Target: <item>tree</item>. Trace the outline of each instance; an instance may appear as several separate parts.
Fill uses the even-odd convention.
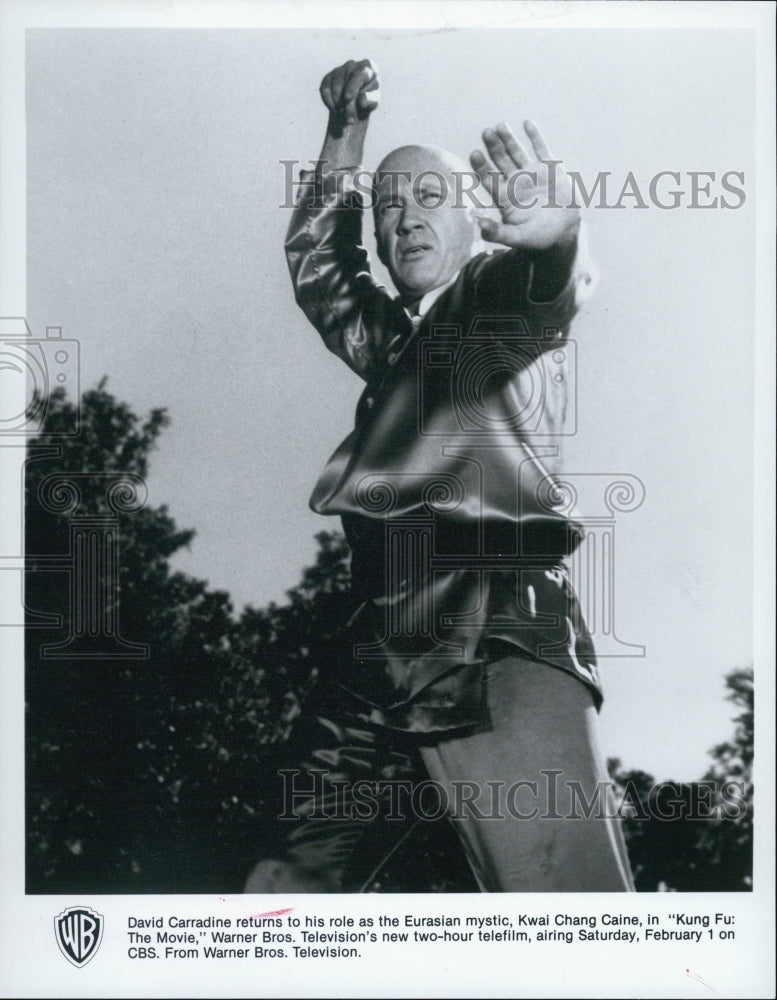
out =
[[[305,737],[307,700],[330,665],[349,655],[350,637],[341,628],[353,612],[348,548],[341,534],[320,532],[316,557],[283,603],[234,612],[229,595],[170,567],[170,556],[193,540],[193,530],[179,530],[166,507],[142,504],[151,455],[169,418],[161,408],[142,418],[107,392],[105,381],[81,397],[79,434],[72,434],[77,410],[62,394],[47,400],[43,427],[30,445],[25,478],[28,625],[26,655],[27,892],[240,892],[246,873],[260,857],[272,854],[280,836],[278,770],[285,762],[290,734]],[[732,739],[715,747],[705,780],[713,784],[717,818],[701,822],[687,818],[700,794],[694,783],[656,787],[651,775],[610,762],[613,780],[624,801],[626,833],[639,889],[743,889],[751,886],[753,701],[752,672],[738,669],[727,677],[728,695],[740,710]],[[456,836],[447,821],[420,823],[372,881],[373,892],[477,891]],[[97,607],[97,625],[111,624],[140,656],[125,658],[116,642],[97,659],[84,658],[95,638],[87,627]],[[741,809],[726,783],[742,782]],[[675,810],[686,818],[660,819]]]
[[[116,500],[110,489],[143,491],[150,454],[168,418],[159,408],[143,420],[107,392],[104,381],[81,399],[79,434],[68,435],[76,420],[76,408],[59,393],[48,398],[43,429],[30,444],[26,473],[26,550],[31,566],[25,585],[28,614],[26,686],[28,891],[162,891],[179,883],[186,869],[192,830],[175,800],[176,762],[183,745],[175,727],[182,700],[205,703],[218,697],[233,621],[229,596],[170,568],[169,556],[190,542],[194,532],[178,530],[164,505],[156,509]],[[122,640],[149,647],[146,657],[125,660],[116,646],[97,660],[67,653],[53,658],[49,647],[79,632],[79,587],[90,588],[105,599],[104,614],[119,619]],[[114,542],[99,537],[86,568],[72,566],[80,526],[103,528],[108,523]],[[60,616],[57,627],[40,627],[41,615]],[[119,539],[117,574],[115,570],[115,536]],[[58,560],[62,571],[46,570]],[[99,578],[86,582],[88,572]]]
[[[607,763],[623,809],[624,827],[637,889],[641,891],[664,889],[682,891],[742,891],[752,888],[753,797],[752,768],[754,734],[753,725],[753,668],[737,668],[728,674],[725,681],[729,699],[743,711],[734,719],[735,731],[732,739],[711,748],[712,764],[698,783],[656,782],[652,776],[637,770],[625,771],[617,758]]]
[[[116,486],[142,493],[151,454],[169,418],[161,408],[142,419],[108,393],[104,382],[81,397],[79,434],[68,433],[76,424],[76,407],[58,393],[48,398],[44,426],[30,445],[25,482],[28,632],[26,659],[27,883],[29,892],[88,891],[92,892],[239,891],[249,867],[272,840],[277,823],[276,773],[291,724],[329,657],[339,655],[338,636],[330,622],[346,620],[349,606],[348,551],[342,536],[319,534],[317,557],[283,607],[247,608],[236,618],[228,595],[171,568],[169,560],[195,533],[178,530],[166,507],[137,506],[114,513],[108,490]],[[112,521],[119,540],[117,586],[111,587],[109,560],[97,559],[99,579],[89,584],[105,597],[105,611],[119,621],[122,640],[148,646],[146,658],[126,659],[108,654],[96,660],[67,655],[52,658],[45,649],[78,631],[79,603],[73,600],[73,536],[79,525],[95,524],[94,518]],[[41,627],[43,615],[59,616],[59,624]],[[58,560],[63,572],[43,571]]]
[[[721,818],[705,830],[700,841],[700,848],[707,858],[709,869],[714,875],[714,888],[719,891],[740,891],[752,889],[753,807],[754,790],[752,772],[754,745],[754,683],[752,667],[734,669],[726,676],[727,699],[742,711],[734,718],[735,728],[733,739],[717,745],[710,751],[712,763],[703,780],[713,782],[717,791],[716,802],[722,813]]]

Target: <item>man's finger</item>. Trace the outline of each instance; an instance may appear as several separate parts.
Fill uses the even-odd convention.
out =
[[[368,91],[378,90],[380,85],[378,69],[373,63],[368,63],[371,70],[371,76],[367,84],[361,89]]]
[[[486,241],[500,243],[507,245],[516,245],[515,238],[517,227],[513,225],[510,228],[509,234],[506,227],[500,222],[492,218],[477,213],[476,218],[481,231],[481,235]]]
[[[347,123],[351,123],[355,120],[357,109],[357,99],[362,90],[371,84],[376,76],[373,68],[368,60],[363,60],[359,63],[354,62],[346,64],[348,68],[342,94],[341,105]]]
[[[502,136],[498,133],[496,129],[488,128],[483,131],[483,138],[487,151],[494,163],[506,178],[515,171],[515,165],[509,154]]]
[[[501,174],[481,151],[475,149],[470,156],[470,162],[484,187],[497,207],[501,205],[502,183]]]
[[[535,124],[528,119],[524,124],[524,128],[527,135],[531,141],[535,154],[539,160],[550,160],[554,159],[541,133]]]
[[[356,100],[362,80],[361,74],[355,73],[346,78],[341,99],[341,107],[346,123],[350,124],[354,122],[356,117]]]
[[[357,105],[361,110],[370,111],[374,110],[378,106],[380,99],[380,82],[377,67],[370,64],[371,71],[371,75],[369,79],[362,87],[357,98]]]
[[[330,85],[333,103],[333,110],[337,111],[341,106],[342,93],[345,76],[345,68],[341,66],[331,71],[330,76]]]
[[[343,93],[343,100],[344,104],[349,103],[355,99],[360,91],[366,87],[372,82],[376,75],[371,65],[367,59],[359,63],[354,63],[345,82]]]
[[[522,169],[526,167],[530,161],[526,151],[517,139],[513,130],[507,123],[500,123],[496,129],[497,133],[503,141],[508,154],[517,168]]]
[[[356,100],[357,108],[362,111],[372,111],[379,105],[380,95],[379,87],[375,86],[372,90],[365,89],[360,92]]]
[[[319,90],[322,101],[330,112],[335,112],[335,103],[332,91],[332,74],[328,73],[322,80]]]

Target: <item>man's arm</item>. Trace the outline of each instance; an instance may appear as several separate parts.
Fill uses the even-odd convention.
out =
[[[362,205],[354,186],[353,170],[361,165],[369,116],[378,105],[378,75],[368,60],[348,62],[325,75],[319,91],[329,114],[326,134],[316,172],[303,172],[299,200],[290,221],[285,247],[296,300],[323,339],[327,347],[367,381],[373,375],[385,338],[396,331],[398,305],[386,290],[376,284],[370,274],[368,254],[361,242]]]

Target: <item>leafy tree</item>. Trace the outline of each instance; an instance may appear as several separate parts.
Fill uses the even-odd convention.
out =
[[[254,861],[273,852],[279,833],[278,769],[284,762],[290,733],[305,735],[306,701],[329,665],[347,655],[349,638],[338,628],[352,613],[348,548],[339,533],[319,533],[316,559],[282,603],[235,613],[228,595],[170,567],[170,559],[195,533],[177,528],[166,506],[118,504],[109,484],[131,495],[133,483],[142,495],[151,455],[169,418],[161,408],[142,418],[107,392],[105,380],[81,397],[79,434],[72,435],[77,410],[62,394],[49,397],[42,431],[30,445],[25,484],[28,613],[26,691],[27,892],[237,892]],[[752,825],[753,674],[740,669],[727,678],[729,696],[740,710],[733,739],[715,746],[706,780],[714,783],[719,819],[708,821],[650,819],[657,811],[688,810],[699,790],[690,784],[655,790],[652,776],[611,762],[614,782],[625,798],[626,832],[639,889],[739,889],[750,887]],[[453,830],[445,821],[421,823],[374,878],[373,892],[477,891]],[[73,655],[86,647],[76,645],[54,658],[45,649],[77,633],[89,644],[82,603],[72,599],[77,528],[91,524],[97,534],[109,523],[119,539],[115,580],[107,548],[82,566],[76,584],[102,593],[102,620],[117,622],[124,641],[147,646],[146,657],[123,659],[116,648],[96,660]],[[723,790],[727,780],[742,781],[747,810],[733,810]]]
[[[723,814],[718,821],[708,826],[700,840],[700,849],[705,854],[710,871],[714,873],[715,889],[722,891],[744,891],[752,888],[753,800],[754,792],[752,769],[754,746],[754,688],[752,667],[734,669],[726,678],[727,697],[741,712],[734,718],[735,730],[732,739],[717,745],[710,751],[712,763],[703,780],[713,782],[716,790],[716,803]]]
[[[169,567],[169,557],[192,540],[193,531],[178,531],[165,506],[112,511],[108,492],[112,483],[145,483],[150,454],[168,419],[160,408],[143,420],[107,392],[104,382],[81,398],[79,435],[67,436],[76,419],[75,407],[60,394],[49,398],[43,430],[30,446],[26,472],[26,550],[33,567],[27,576],[28,626],[38,626],[42,613],[61,617],[60,627],[27,629],[27,891],[163,891],[204,885],[202,872],[208,872],[202,810],[188,808],[181,776],[191,772],[195,788],[202,785],[223,757],[222,748],[209,743],[206,707],[217,705],[222,678],[231,664],[229,649],[234,620],[228,595]],[[53,556],[65,564],[71,552],[73,527],[106,514],[115,522],[119,538],[117,587],[112,585],[109,567],[100,559],[98,589],[106,592],[106,611],[117,615],[123,640],[149,647],[146,658],[125,659],[112,652],[98,659],[47,655],[46,647],[79,630],[70,590],[84,583],[71,572],[42,572]],[[200,708],[199,760],[185,726],[179,731],[180,720]],[[58,512],[52,498],[66,496],[69,482],[79,491],[79,502]]]
[[[637,889],[641,891],[671,890],[684,891],[742,891],[752,888],[753,785],[752,780],[753,739],[753,668],[737,668],[726,676],[727,697],[743,711],[734,719],[735,729],[733,739],[711,748],[712,764],[698,783],[656,782],[652,776],[641,771],[624,771],[618,759],[608,761],[611,777],[619,793],[626,837]]]
[[[330,622],[346,620],[349,604],[348,552],[342,537],[321,533],[317,558],[282,607],[246,608],[237,618],[227,594],[170,567],[170,556],[191,541],[194,532],[178,530],[165,505],[113,513],[106,491],[112,482],[145,483],[151,454],[169,418],[160,408],[143,420],[107,392],[105,381],[81,397],[79,435],[71,435],[77,409],[60,393],[49,398],[43,430],[30,444],[25,485],[28,625],[26,659],[27,883],[29,892],[92,892],[239,891],[248,868],[272,841],[275,829],[277,768],[290,727],[325,661],[338,654],[338,639]],[[115,520],[120,542],[118,584],[111,593],[109,568],[100,560],[98,585],[107,593],[106,608],[118,617],[122,639],[149,647],[146,658],[124,659],[109,654],[96,659],[47,655],[46,648],[77,630],[77,602],[72,603],[72,527],[99,516]],[[68,483],[81,493],[76,507],[69,503]],[[60,617],[57,625],[40,626],[45,615]],[[61,571],[50,571],[58,558]]]

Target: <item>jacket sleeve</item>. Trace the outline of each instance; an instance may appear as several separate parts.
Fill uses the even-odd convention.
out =
[[[297,302],[321,336],[326,346],[367,382],[373,377],[388,343],[401,325],[408,322],[400,303],[372,278],[368,253],[361,243],[362,203],[354,184],[355,169],[333,171],[301,172],[298,204],[294,210],[285,242],[285,251]]]
[[[533,255],[523,250],[498,251],[482,257],[475,278],[479,309],[493,317],[522,316],[527,323],[532,336],[541,339],[546,338],[548,331],[556,329],[561,337],[567,336],[573,318],[581,306],[593,293],[598,275],[589,253],[585,226],[582,222],[570,259],[568,275],[559,292],[549,301],[534,300],[533,289],[542,282],[535,280],[536,270],[543,266],[542,255]]]

